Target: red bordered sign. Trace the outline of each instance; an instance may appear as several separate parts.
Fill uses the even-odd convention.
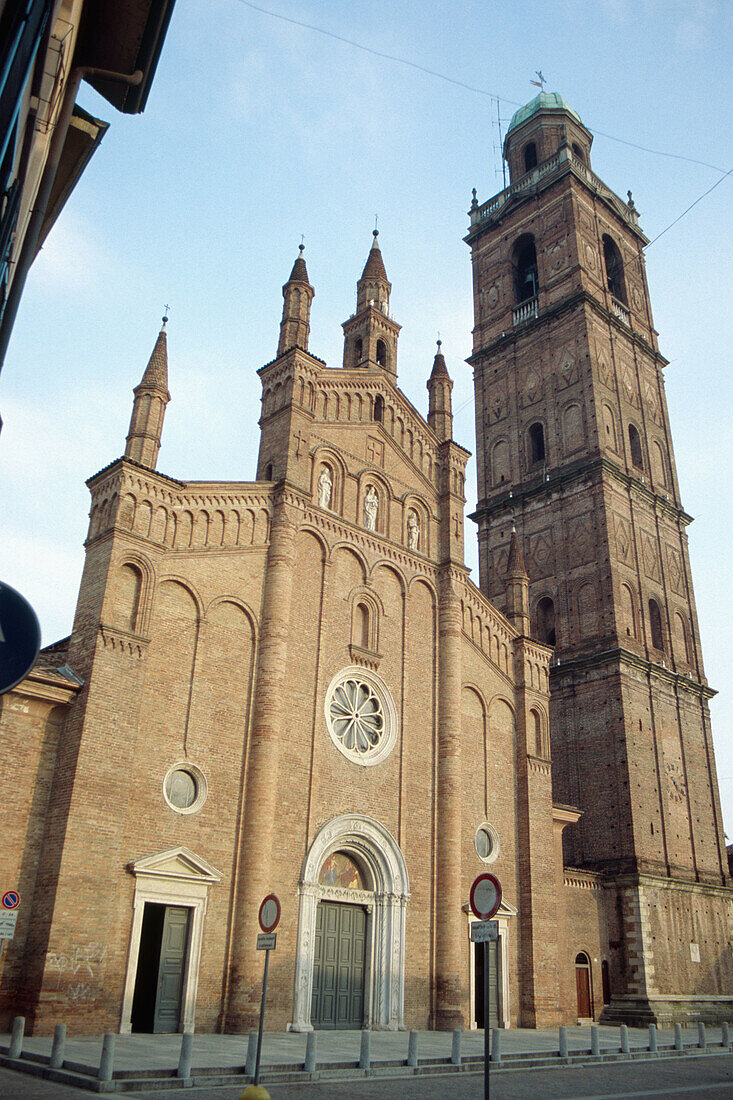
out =
[[[281,911],[281,906],[279,900],[276,895],[270,894],[265,897],[261,904],[259,911],[259,925],[264,933],[272,933],[280,921]]]
[[[20,904],[20,895],[18,891],[12,890],[5,893],[2,897],[1,901],[2,909],[7,910],[14,910],[18,908]]]
[[[470,892],[470,905],[473,912],[479,920],[489,920],[499,909],[502,897],[502,888],[498,879],[490,873],[482,873],[475,879]]]

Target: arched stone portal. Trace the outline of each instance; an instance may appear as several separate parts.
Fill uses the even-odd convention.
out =
[[[300,899],[292,1031],[311,1031],[311,1005],[317,908],[320,901],[337,901],[365,907],[369,916],[367,935],[367,970],[364,1009],[364,1028],[397,1030],[403,1026],[404,998],[405,919],[409,890],[409,882],[404,858],[397,842],[387,829],[374,819],[356,814],[345,814],[330,820],[319,830],[304,861],[299,887]],[[354,889],[319,883],[321,869],[326,858],[337,850],[353,856],[363,870],[365,889]]]

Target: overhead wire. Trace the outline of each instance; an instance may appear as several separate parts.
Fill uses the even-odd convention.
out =
[[[472,85],[441,72],[419,64],[401,56],[381,51],[314,24],[288,16],[254,3],[250,0],[237,0],[240,4],[267,16],[317,33],[379,58],[408,67],[474,93],[511,106],[521,107],[525,105],[492,91]],[[679,215],[644,246],[644,252],[663,236],[699,203],[733,173],[733,169],[726,170],[709,162],[682,154],[656,149],[612,135],[592,127],[587,127],[593,134],[649,154],[678,160],[704,167],[720,173],[720,178],[693,201]],[[456,415],[474,401],[472,396],[454,411]]]
[[[253,10],[284,22],[307,29],[345,44],[366,53],[416,70],[472,92],[515,107],[521,107],[525,105],[494,92],[475,86],[397,55],[378,50],[314,24],[285,15],[254,3],[250,0],[238,0],[239,3]],[[703,160],[685,155],[656,149],[588,127],[592,133],[605,138],[651,154],[684,161],[712,169],[725,175],[729,174],[726,170]]]

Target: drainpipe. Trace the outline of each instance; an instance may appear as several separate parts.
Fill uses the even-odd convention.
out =
[[[0,371],[3,364],[26,279],[35,255],[42,225],[52,188],[71,121],[74,106],[81,81],[90,76],[97,76],[134,86],[139,85],[143,78],[142,70],[136,70],[131,74],[123,74],[89,66],[78,66],[72,70],[64,92],[64,96],[50,144],[49,153],[32,210],[24,240],[16,264],[16,268],[9,292],[0,326]]]

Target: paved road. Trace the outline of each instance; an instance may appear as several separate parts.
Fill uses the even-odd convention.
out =
[[[545,1100],[646,1100],[650,1098],[690,1100],[733,1100],[733,1055],[710,1056],[624,1063],[545,1070],[494,1072],[491,1081],[491,1100],[525,1100],[535,1097]],[[272,1100],[382,1100],[386,1097],[402,1100],[483,1100],[483,1079],[481,1075],[464,1073],[443,1076],[326,1084],[271,1086]],[[7,1100],[88,1100],[94,1093],[44,1082],[0,1068],[0,1099]],[[238,1100],[242,1089],[225,1087],[217,1089],[189,1089],[113,1095],[133,1097],[137,1100]]]

